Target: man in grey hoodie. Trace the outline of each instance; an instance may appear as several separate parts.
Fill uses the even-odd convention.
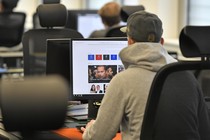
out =
[[[144,113],[145,108],[151,84],[156,73],[159,69],[165,65],[177,61],[172,58],[162,46],[164,41],[162,37],[163,30],[161,20],[155,14],[149,13],[145,11],[140,11],[131,15],[128,19],[127,23],[127,27],[122,28],[122,31],[126,32],[128,36],[128,47],[122,49],[119,55],[123,63],[126,70],[114,76],[109,85],[98,112],[96,120],[92,120],[87,124],[86,128],[80,128],[84,131],[83,136],[83,140],[111,140],[116,134],[120,126],[123,140],[136,140],[140,138],[141,124],[143,119]]]

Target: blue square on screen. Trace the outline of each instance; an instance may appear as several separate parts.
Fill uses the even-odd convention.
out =
[[[89,54],[88,56],[88,60],[94,60],[94,55],[93,54]]]
[[[117,60],[117,55],[115,54],[111,54],[111,60]]]

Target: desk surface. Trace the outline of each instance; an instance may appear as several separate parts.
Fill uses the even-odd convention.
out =
[[[23,57],[23,52],[22,51],[19,51],[15,52],[0,52],[0,57],[4,58],[9,57]]]
[[[13,73],[23,73],[24,72],[23,68],[12,68],[6,69],[0,68],[0,74],[4,74]]]
[[[69,138],[71,140],[82,140],[82,133],[76,128],[64,128],[54,131],[56,133],[62,136]],[[112,140],[121,140],[121,134],[119,133],[117,133],[115,138]]]

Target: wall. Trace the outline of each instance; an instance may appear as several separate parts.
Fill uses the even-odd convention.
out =
[[[168,0],[140,0],[140,3],[145,6],[146,10],[150,12],[156,13],[161,19],[163,23],[163,27],[164,31],[163,37],[168,38],[177,38],[178,34],[178,1],[180,0],[172,0],[174,1]]]

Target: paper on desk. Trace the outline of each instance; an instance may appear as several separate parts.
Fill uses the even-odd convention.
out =
[[[67,113],[67,116],[83,116],[88,114],[88,109],[86,108],[82,109],[69,110]]]
[[[69,105],[68,108],[69,111],[72,110],[84,109],[88,109],[88,104],[81,104],[77,105]]]

